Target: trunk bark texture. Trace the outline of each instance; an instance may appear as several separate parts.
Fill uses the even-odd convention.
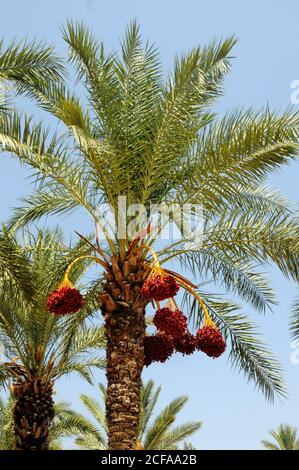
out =
[[[106,416],[108,427],[108,444],[110,450],[133,450],[136,446],[140,411],[141,377],[144,361],[145,311],[146,301],[140,297],[140,288],[146,276],[143,262],[138,260],[137,256],[131,254],[123,263],[112,257],[110,269],[105,274],[104,292],[100,297],[102,311],[105,316],[107,343],[107,381]]]
[[[53,383],[45,378],[33,378],[27,381],[20,380],[15,383],[12,388],[16,401],[13,412],[14,420],[14,430],[16,438],[16,450],[48,450],[49,446],[49,430],[53,420],[54,416],[53,387]]]

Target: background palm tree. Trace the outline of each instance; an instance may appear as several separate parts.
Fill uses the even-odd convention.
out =
[[[271,430],[269,433],[275,441],[273,442],[266,440],[261,441],[264,447],[269,450],[299,450],[299,440],[297,428],[288,425],[282,424],[275,430]]]
[[[49,438],[49,450],[63,450],[63,439],[69,437],[73,437],[75,432],[78,433],[84,433],[90,431],[90,426],[85,426],[84,420],[82,420],[78,414],[72,410],[67,402],[60,401],[54,405],[55,415],[50,429]],[[13,416],[14,400],[11,396],[5,401],[4,399],[0,399],[0,450],[16,450],[16,444],[13,423]]]
[[[50,291],[61,279],[66,267],[80,252],[84,253],[85,247],[80,243],[70,249],[63,244],[63,236],[60,230],[42,232],[38,231],[35,236],[25,232],[21,243],[10,233],[4,231],[1,236],[0,245],[0,340],[4,348],[4,358],[0,365],[0,385],[4,385],[12,381],[11,390],[15,399],[13,415],[16,444],[16,449],[47,449],[49,442],[49,429],[54,418],[53,389],[54,382],[64,375],[76,372],[91,383],[91,367],[104,368],[104,360],[99,357],[99,352],[93,350],[105,344],[103,330],[89,321],[97,308],[96,298],[98,285],[88,290],[84,307],[80,315],[61,318],[46,311],[46,300]],[[72,279],[78,281],[84,274],[87,262],[82,261],[76,265]],[[11,247],[10,256],[6,257],[7,247]],[[22,260],[22,264],[16,264],[16,260]]]
[[[0,116],[0,148],[13,154],[40,176],[40,185],[24,202],[9,222],[10,227],[17,229],[48,214],[65,213],[79,207],[83,208],[106,240],[96,248],[105,266],[101,308],[104,315],[107,340],[107,374],[108,382],[106,410],[110,449],[133,449],[136,442],[140,412],[141,374],[144,363],[145,311],[147,301],[141,300],[139,292],[153,262],[150,251],[144,245],[154,245],[155,231],[146,232],[143,240],[133,234],[110,233],[98,212],[105,202],[119,220],[119,196],[126,196],[128,205],[142,203],[148,212],[151,204],[174,203],[181,209],[185,203],[204,205],[203,236],[190,245],[190,239],[183,234],[180,241],[162,248],[155,245],[161,264],[177,259],[198,284],[213,279],[209,290],[198,289],[211,317],[230,343],[230,360],[272,400],[275,393],[284,394],[280,366],[257,335],[256,327],[236,303],[216,296],[215,292],[219,287],[249,303],[260,312],[266,311],[275,301],[275,296],[263,273],[266,264],[273,262],[286,274],[298,281],[298,223],[282,196],[266,185],[267,174],[298,156],[299,115],[288,111],[280,115],[267,109],[259,111],[234,111],[219,118],[210,107],[223,90],[223,82],[230,69],[231,50],[236,41],[233,37],[196,48],[176,59],[173,70],[165,82],[157,49],[149,44],[143,47],[136,22],[130,25],[121,44],[120,55],[107,53],[104,47],[84,25],[68,22],[62,34],[69,47],[69,62],[75,66],[77,77],[86,88],[88,99],[86,107],[68,88],[65,81],[51,78],[12,77],[16,91],[31,97],[40,107],[58,120],[57,133],[50,134],[42,122],[38,123],[14,110]],[[185,298],[189,317],[198,327],[203,317],[202,309],[188,292]],[[58,75],[62,73],[61,62],[53,54],[50,66]],[[146,228],[141,221],[136,227],[136,232]]]
[[[5,401],[4,399],[0,397],[0,450],[15,450],[16,444],[15,440],[15,436],[13,426],[13,400],[11,397]]]
[[[177,450],[182,442],[185,449],[191,445],[184,440],[189,437],[201,428],[201,422],[189,422],[178,426],[174,426],[178,414],[187,402],[188,397],[184,396],[179,397],[173,400],[154,417],[155,409],[162,387],[154,388],[154,383],[151,379],[142,387],[141,398],[141,409],[138,434],[136,445],[146,450]],[[90,422],[91,429],[83,432],[81,436],[77,438],[75,442],[80,448],[92,450],[107,449],[107,432],[108,430],[105,416],[105,412],[100,402],[91,397],[85,395],[81,395],[81,399],[89,412],[97,423],[96,427]],[[104,401],[106,393],[106,388],[101,384],[99,384],[99,389]],[[80,434],[80,429],[74,434],[76,435]],[[89,426],[85,423],[86,428]]]

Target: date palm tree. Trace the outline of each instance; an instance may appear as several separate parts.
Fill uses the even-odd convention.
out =
[[[148,450],[176,450],[182,442],[186,448],[189,444],[184,442],[186,438],[194,434],[201,426],[201,422],[189,422],[178,426],[174,426],[177,415],[182,409],[188,401],[188,397],[181,396],[173,400],[154,417],[155,408],[161,391],[161,387],[154,388],[154,383],[151,379],[142,387],[141,396],[141,409],[136,448]],[[75,441],[80,448],[90,450],[100,450],[107,449],[107,425],[104,411],[100,402],[93,398],[85,395],[81,395],[81,399],[97,424],[97,430],[91,421],[91,429],[82,433],[79,429],[74,434],[82,434]],[[106,397],[106,388],[101,384],[99,384],[99,389],[104,401]]]
[[[280,365],[258,336],[255,325],[236,303],[215,294],[217,290],[239,297],[260,312],[267,311],[275,301],[275,296],[264,273],[265,267],[273,262],[285,274],[298,281],[298,223],[282,195],[267,186],[267,175],[298,156],[299,114],[288,111],[281,114],[268,110],[235,110],[219,117],[211,107],[223,91],[223,82],[230,69],[232,49],[236,41],[234,37],[212,42],[205,47],[197,47],[175,59],[173,71],[164,80],[157,48],[147,43],[144,47],[135,21],[129,26],[120,47],[120,54],[109,53],[85,26],[69,21],[62,32],[69,49],[69,61],[75,68],[78,80],[85,89],[84,101],[70,91],[66,80],[12,77],[16,91],[27,95],[60,124],[53,133],[41,123],[15,110],[3,114],[0,119],[0,149],[12,154],[39,175],[39,185],[12,217],[9,226],[15,230],[44,216],[83,209],[97,228],[91,251],[96,251],[98,263],[102,264],[104,280],[100,303],[105,322],[107,342],[107,377],[106,414],[110,449],[134,449],[137,440],[141,394],[141,375],[144,364],[145,314],[149,300],[139,293],[153,271],[169,276],[186,291],[189,320],[200,326],[202,318],[221,329],[230,346],[229,356],[234,368],[238,368],[263,391],[268,399],[284,392]],[[154,205],[174,205],[173,218],[181,237],[178,241],[157,242],[164,212],[149,224],[143,219]],[[183,230],[176,214],[187,205],[204,207],[202,218],[202,236],[190,241],[188,230]],[[131,211],[133,204],[142,204],[133,226],[124,217],[124,198]],[[193,282],[166,268],[174,260],[193,278]],[[101,215],[109,210],[112,214],[111,228]],[[57,61],[57,74],[61,73],[61,61]],[[188,226],[188,217],[184,218],[184,227]]]
[[[297,429],[288,425],[282,424],[275,430],[271,430],[269,433],[275,441],[273,442],[266,440],[262,440],[262,443],[265,448],[269,450],[299,450],[299,439]]]
[[[69,262],[87,249],[80,243],[68,249],[64,244],[62,233],[58,230],[52,232],[48,231],[38,232],[34,235],[24,233],[22,242],[9,232],[3,231],[0,240],[0,339],[3,348],[2,360],[0,364],[0,385],[9,385],[14,401],[13,413],[15,442],[16,449],[45,450],[49,445],[49,433],[55,414],[53,395],[54,382],[63,376],[75,372],[92,384],[91,367],[104,368],[104,360],[100,358],[96,349],[105,344],[103,330],[86,319],[98,309],[96,299],[98,285],[88,289],[85,305],[79,316],[60,317],[47,312],[46,301],[49,291],[60,281]],[[86,261],[82,260],[77,265],[71,276],[73,281],[80,281],[86,269]]]

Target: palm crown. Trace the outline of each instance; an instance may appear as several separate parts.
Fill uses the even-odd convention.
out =
[[[262,443],[265,448],[269,450],[299,450],[299,440],[297,436],[297,429],[288,425],[281,424],[276,430],[271,430],[270,433],[271,437],[275,440],[273,442],[266,440],[262,440]]]
[[[286,274],[298,280],[298,224],[282,196],[266,186],[266,177],[273,170],[297,156],[299,115],[288,111],[280,115],[267,109],[258,112],[237,110],[218,118],[210,107],[222,92],[224,79],[230,69],[230,52],[235,43],[234,37],[214,42],[203,48],[196,48],[176,59],[172,73],[164,81],[157,49],[148,44],[143,48],[137,25],[132,22],[122,42],[120,55],[107,53],[102,43],[97,41],[85,26],[68,22],[63,31],[63,37],[69,47],[69,62],[74,65],[78,79],[86,89],[88,102],[87,107],[71,92],[60,78],[65,72],[60,59],[42,46],[38,47],[39,64],[44,59],[46,76],[6,74],[19,92],[25,94],[67,127],[52,136],[44,125],[13,110],[2,114],[0,121],[0,144],[3,150],[11,152],[37,172],[39,185],[12,217],[9,227],[16,229],[47,214],[65,213],[79,206],[84,209],[104,235],[106,243],[97,249],[104,257],[108,254],[123,263],[132,246],[132,237],[109,232],[99,215],[99,207],[106,202],[118,220],[118,196],[125,196],[128,204],[141,203],[148,212],[152,203],[200,204],[204,206],[203,237],[190,246],[183,233],[180,241],[156,248],[161,265],[175,258],[199,281],[211,277],[228,291],[239,296],[262,312],[275,301],[274,295],[260,267],[272,261]],[[255,327],[247,316],[239,312],[239,306],[200,289],[201,305],[193,301],[189,291],[185,292],[190,314],[197,324],[201,322],[205,305],[213,320],[231,342],[230,360],[259,386],[269,399],[284,391],[279,365],[257,336]],[[151,259],[150,247],[155,241],[155,235],[148,229],[142,241],[137,237],[137,247],[146,261]],[[145,229],[139,221],[135,230]]]

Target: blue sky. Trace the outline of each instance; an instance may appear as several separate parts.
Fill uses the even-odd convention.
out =
[[[199,0],[153,0],[149,1],[137,0],[62,0],[41,1],[35,0],[1,2],[1,20],[0,35],[9,40],[26,36],[42,38],[57,45],[57,50],[64,55],[65,49],[59,31],[66,18],[84,20],[106,44],[108,48],[116,48],[129,20],[137,18],[145,38],[155,42],[160,49],[164,68],[169,69],[175,54],[198,44],[206,44],[211,38],[235,34],[240,40],[234,51],[235,57],[232,72],[226,83],[226,94],[220,101],[217,109],[221,112],[238,106],[259,108],[267,103],[272,107],[283,109],[290,105],[291,82],[299,78],[299,49],[298,26],[299,4],[296,0],[274,2],[269,0],[244,2],[233,0],[206,2]],[[283,363],[290,398],[276,401],[272,406],[237,372],[231,370],[224,357],[214,361],[197,354],[189,358],[174,357],[165,365],[151,366],[144,374],[144,378],[152,378],[163,387],[160,406],[164,405],[171,399],[180,394],[187,394],[191,398],[181,416],[181,420],[199,420],[203,422],[203,428],[192,441],[198,449],[251,449],[260,448],[260,440],[266,436],[269,429],[283,422],[299,426],[299,366],[291,363],[291,341],[288,329],[290,305],[295,295],[295,287],[274,268],[270,273],[280,301],[274,311],[263,318],[248,310],[261,325],[261,330]],[[30,189],[29,173],[8,157],[0,159],[0,220],[4,221],[17,203],[17,199]],[[298,202],[298,173],[299,163],[287,167],[272,177],[270,182],[283,191],[291,201]],[[67,399],[80,408],[78,397],[81,392],[95,394],[95,390],[76,379],[66,379],[58,387],[57,397]],[[63,221],[66,234],[72,233],[75,227],[85,228],[85,221],[81,216]],[[95,379],[104,381],[104,373],[98,373]],[[62,219],[54,219],[61,223]]]

